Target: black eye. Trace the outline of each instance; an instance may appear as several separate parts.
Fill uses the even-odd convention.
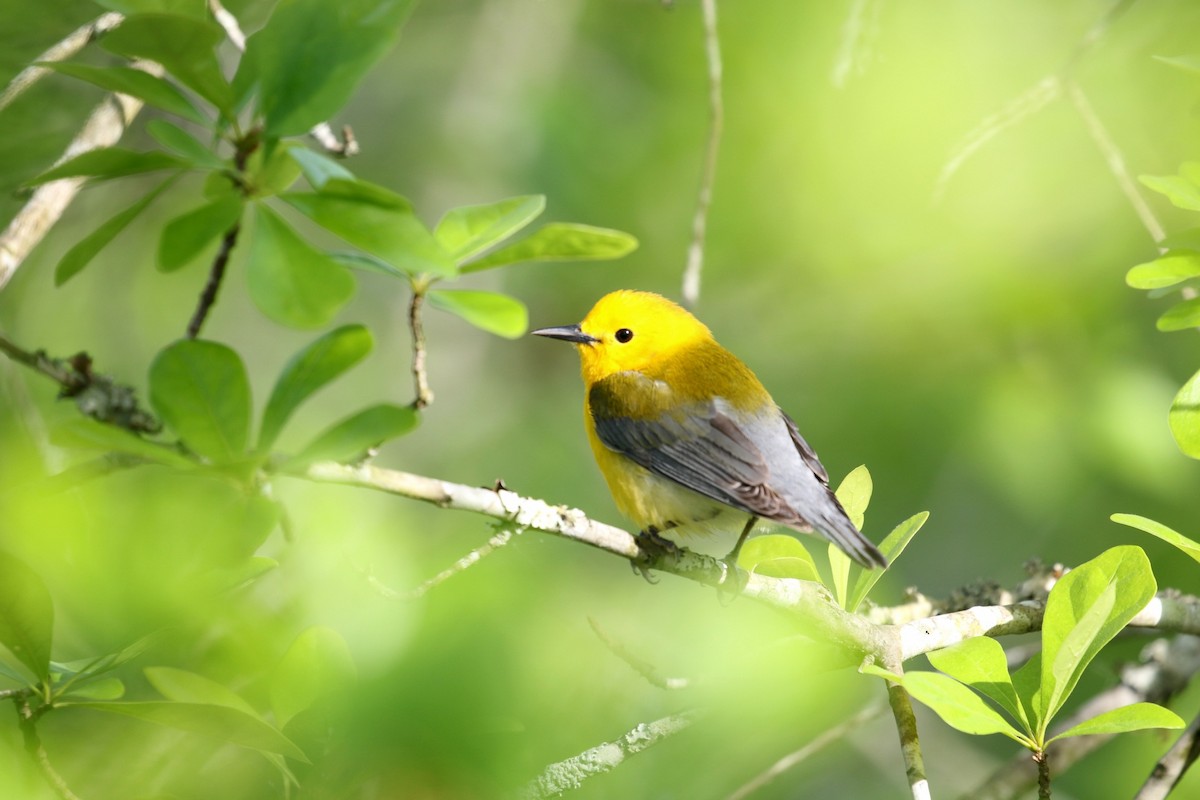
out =
[[[615,339],[620,343],[627,343],[633,338],[634,334],[629,328],[621,328],[615,332]]]

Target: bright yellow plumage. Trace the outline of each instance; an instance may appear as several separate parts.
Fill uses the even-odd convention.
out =
[[[827,475],[811,449],[748,367],[714,340],[709,329],[687,311],[657,294],[620,290],[602,298],[580,324],[537,330],[536,334],[573,342],[579,351],[585,391],[585,426],[592,450],[619,509],[645,530],[741,529],[743,539],[759,517],[802,531],[819,531],[865,566],[884,566],[887,561],[855,527],[829,489]]]

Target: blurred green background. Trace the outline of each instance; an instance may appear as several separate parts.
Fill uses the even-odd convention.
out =
[[[1107,521],[1113,512],[1140,513],[1200,536],[1200,466],[1178,453],[1165,422],[1172,395],[1200,364],[1195,333],[1157,334],[1153,319],[1167,306],[1123,285],[1125,270],[1157,253],[1074,105],[1064,96],[990,138],[942,184],[938,179],[975,129],[1066,63],[1112,3],[1095,0],[953,0],[808,3],[765,0],[720,5],[725,117],[698,315],[751,366],[817,449],[835,481],[864,462],[876,481],[865,532],[878,542],[898,521],[927,508],[933,516],[874,595],[893,604],[909,584],[934,597],[983,577],[1015,586],[1027,558],[1077,564],[1120,542],[1146,548],[1162,585],[1197,592],[1200,572],[1171,548]],[[136,667],[168,663],[209,675],[263,708],[271,669],[308,625],[329,625],[348,641],[360,680],[336,688],[335,737],[323,741],[307,790],[316,797],[490,797],[533,776],[541,767],[684,707],[715,709],[702,723],[586,786],[582,797],[720,797],[880,693],[874,683],[811,666],[785,618],[670,577],[650,587],[616,559],[532,532],[414,602],[394,598],[448,565],[492,535],[486,520],[363,491],[280,481],[295,541],[273,534],[261,548],[281,566],[242,593],[210,597],[192,579],[232,550],[219,487],[146,468],[47,496],[38,481],[80,457],[47,444],[46,432],[75,414],[47,381],[0,362],[0,547],[24,558],[49,584],[57,610],[56,659],[103,654],[159,627],[172,633]],[[615,227],[637,235],[641,249],[618,263],[529,265],[470,277],[469,288],[501,288],[527,303],[533,327],[578,321],[605,291],[639,287],[678,297],[709,119],[699,4],[642,0],[438,0],[417,6],[395,51],[370,75],[337,123],[351,123],[364,151],[348,165],[359,175],[405,193],[431,225],[446,208],[532,192],[548,195],[548,218]],[[477,486],[503,479],[510,488],[623,525],[591,460],[580,423],[581,389],[570,349],[535,339],[500,340],[431,310],[428,370],[436,397],[416,432],[385,448],[377,463]],[[72,244],[138,194],[138,178],[88,189],[0,295],[0,329],[28,348],[64,355],[86,348],[101,369],[141,388],[153,354],[182,334],[207,271],[200,263],[168,276],[152,267],[161,223],[198,202],[195,184],[155,207],[69,285],[53,288],[53,265]],[[1072,69],[1133,174],[1166,174],[1200,153],[1200,78],[1152,58],[1195,53],[1200,4],[1165,0],[1132,4]],[[42,732],[55,766],[86,797],[281,797],[276,773],[254,754],[128,719],[52,713]],[[411,400],[405,296],[398,283],[367,274],[338,322],[366,322],[378,341],[368,361],[305,407],[279,443],[286,450],[367,402]],[[101,94],[89,86],[52,76],[0,115],[0,221],[21,207],[20,183],[52,163]],[[756,796],[899,796],[905,779],[890,720],[878,719]],[[260,406],[286,358],[315,335],[276,327],[247,301],[240,253],[204,333],[243,354]],[[0,0],[0,81],[99,11],[90,2]],[[927,767],[938,795],[970,790],[1013,751],[1004,741],[966,739],[923,714]],[[1130,796],[1168,739],[1130,735],[1055,784],[1057,797]],[[0,796],[51,797],[23,753],[14,720],[0,715]],[[703,680],[700,688],[672,694],[653,688],[615,657],[590,629],[588,617],[667,673]],[[1169,232],[1196,221],[1145,192]],[[250,31],[262,22],[269,3],[228,2]],[[153,696],[134,668],[125,676],[130,697]],[[144,112],[125,142],[147,147]]]

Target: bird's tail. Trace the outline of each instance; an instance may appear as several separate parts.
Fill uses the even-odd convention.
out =
[[[816,527],[818,532],[835,544],[859,564],[867,568],[887,568],[888,559],[855,526],[838,503],[836,509],[822,515]]]

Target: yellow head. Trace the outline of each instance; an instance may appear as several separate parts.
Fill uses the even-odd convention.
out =
[[[578,346],[585,383],[590,385],[618,372],[629,371],[654,372],[664,367],[684,350],[713,341],[709,329],[683,308],[658,294],[620,289],[600,299],[580,324],[535,330],[533,334],[570,341]]]

